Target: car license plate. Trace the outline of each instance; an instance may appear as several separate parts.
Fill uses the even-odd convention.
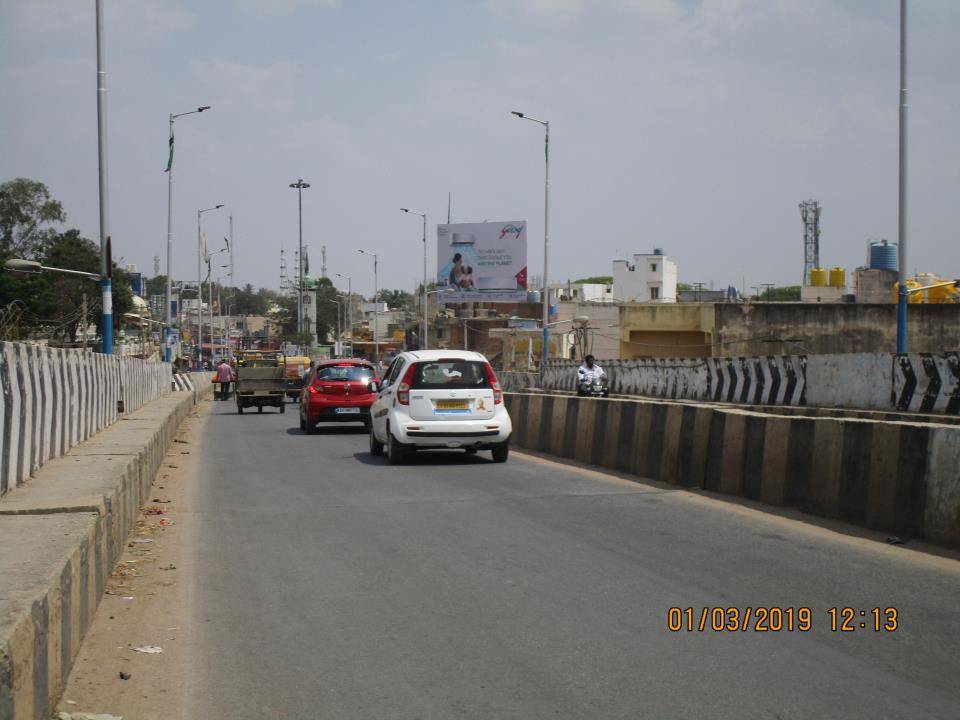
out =
[[[335,409],[335,413],[340,414],[360,414],[360,407],[341,407]]]
[[[436,411],[464,411],[469,410],[469,402],[466,400],[438,400],[434,402]]]

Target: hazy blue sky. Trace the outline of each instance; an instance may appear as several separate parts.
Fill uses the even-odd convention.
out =
[[[508,115],[515,108],[552,121],[552,278],[610,273],[612,257],[662,246],[678,263],[681,281],[798,283],[803,268],[799,201],[813,196],[823,203],[822,262],[851,268],[863,262],[867,238],[896,237],[898,17],[896,0],[198,0],[105,0],[112,222],[115,252],[148,273],[165,244],[167,115],[210,103],[214,110],[177,121],[174,276],[196,274],[196,209],[224,202],[235,218],[238,281],[277,287],[279,250],[296,245],[296,194],[287,185],[301,176],[314,186],[304,194],[304,236],[311,248],[311,269],[319,270],[321,244],[327,244],[329,271],[354,275],[354,289],[372,290],[372,268],[356,247],[381,251],[384,287],[412,287],[421,272],[420,219],[400,214],[401,205],[427,210],[432,224],[445,218],[448,190],[453,192],[453,220],[529,219],[531,275],[542,269],[542,130]],[[44,181],[65,205],[71,224],[97,238],[94,0],[0,0],[0,179],[23,175]],[[960,276],[960,73],[960,1],[911,0],[911,267]],[[227,214],[204,216],[211,239],[226,232]]]

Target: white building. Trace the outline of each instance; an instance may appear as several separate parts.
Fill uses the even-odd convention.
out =
[[[613,295],[616,301],[638,302],[676,303],[677,299],[677,266],[665,256],[662,250],[657,248],[650,254],[634,254],[632,260],[613,260]]]
[[[550,304],[554,305],[559,302],[590,303],[611,303],[615,301],[611,285],[600,283],[567,282],[550,285]]]

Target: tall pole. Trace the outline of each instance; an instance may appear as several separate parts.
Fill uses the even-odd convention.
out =
[[[166,267],[164,328],[164,360],[169,363],[172,359],[172,310],[171,306],[172,298],[172,229],[173,173],[171,161],[167,171],[168,179],[167,233],[166,248]],[[174,125],[174,115],[169,113],[169,132],[170,142],[173,143]]]
[[[106,76],[103,45],[103,9],[102,0],[96,0],[95,8],[96,20],[97,92],[98,147],[99,183],[99,205],[101,268],[101,291],[103,338],[103,353],[109,355],[113,353],[113,344],[111,242],[109,222],[108,164],[107,151]]]
[[[543,281],[543,317],[542,322],[543,328],[541,370],[541,379],[546,369],[546,363],[549,357],[549,310],[548,265],[549,229],[549,146],[550,128],[548,120],[544,123],[545,131],[545,191],[544,214],[544,258]]]
[[[425,212],[422,217],[423,219],[423,273],[422,296],[423,308],[421,344],[423,350],[429,349],[428,334],[428,306],[427,283],[427,252],[426,235],[427,217]]]
[[[375,357],[375,363],[379,374],[380,366],[379,339],[379,312],[378,289],[378,257],[374,253],[374,308],[375,320],[374,327]]]
[[[907,110],[907,0],[900,0],[900,96],[899,119],[899,186],[898,209],[898,246],[899,262],[898,285],[897,338],[897,354],[907,353],[907,328],[908,296],[906,284],[908,268],[907,263]]]
[[[168,175],[167,239],[166,248],[166,279],[164,323],[164,339],[165,343],[164,358],[166,362],[170,362],[172,358],[172,258],[172,227],[173,175],[174,125],[176,118],[192,114],[201,113],[211,108],[208,106],[202,106],[192,111],[177,114],[169,113],[169,156],[166,171]],[[180,314],[178,308],[178,320]]]
[[[348,283],[347,304],[344,312],[348,328],[350,343],[350,357],[353,357],[353,329],[352,306],[352,277],[348,276],[344,276],[340,273],[336,273],[336,276],[341,278],[346,277]]]
[[[290,187],[298,190],[298,216],[299,238],[299,251],[297,293],[297,331],[298,335],[303,334],[303,317],[304,313],[303,302],[304,270],[303,242],[302,223],[302,190],[310,187],[310,183],[305,183],[301,177],[296,183],[291,183]]]
[[[201,218],[202,210],[198,209],[197,216],[197,276],[198,284],[197,307],[198,334],[197,339],[197,364],[196,368],[199,372],[203,370],[202,348],[203,332],[202,297],[202,259],[203,251],[201,235]]]

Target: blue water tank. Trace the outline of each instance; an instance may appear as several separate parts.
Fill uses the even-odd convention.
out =
[[[898,248],[896,243],[891,243],[885,239],[878,241],[869,242],[869,268],[883,270],[898,270]]]
[[[654,255],[658,256],[662,256],[665,254],[663,249],[661,248],[654,248],[653,253]]]

